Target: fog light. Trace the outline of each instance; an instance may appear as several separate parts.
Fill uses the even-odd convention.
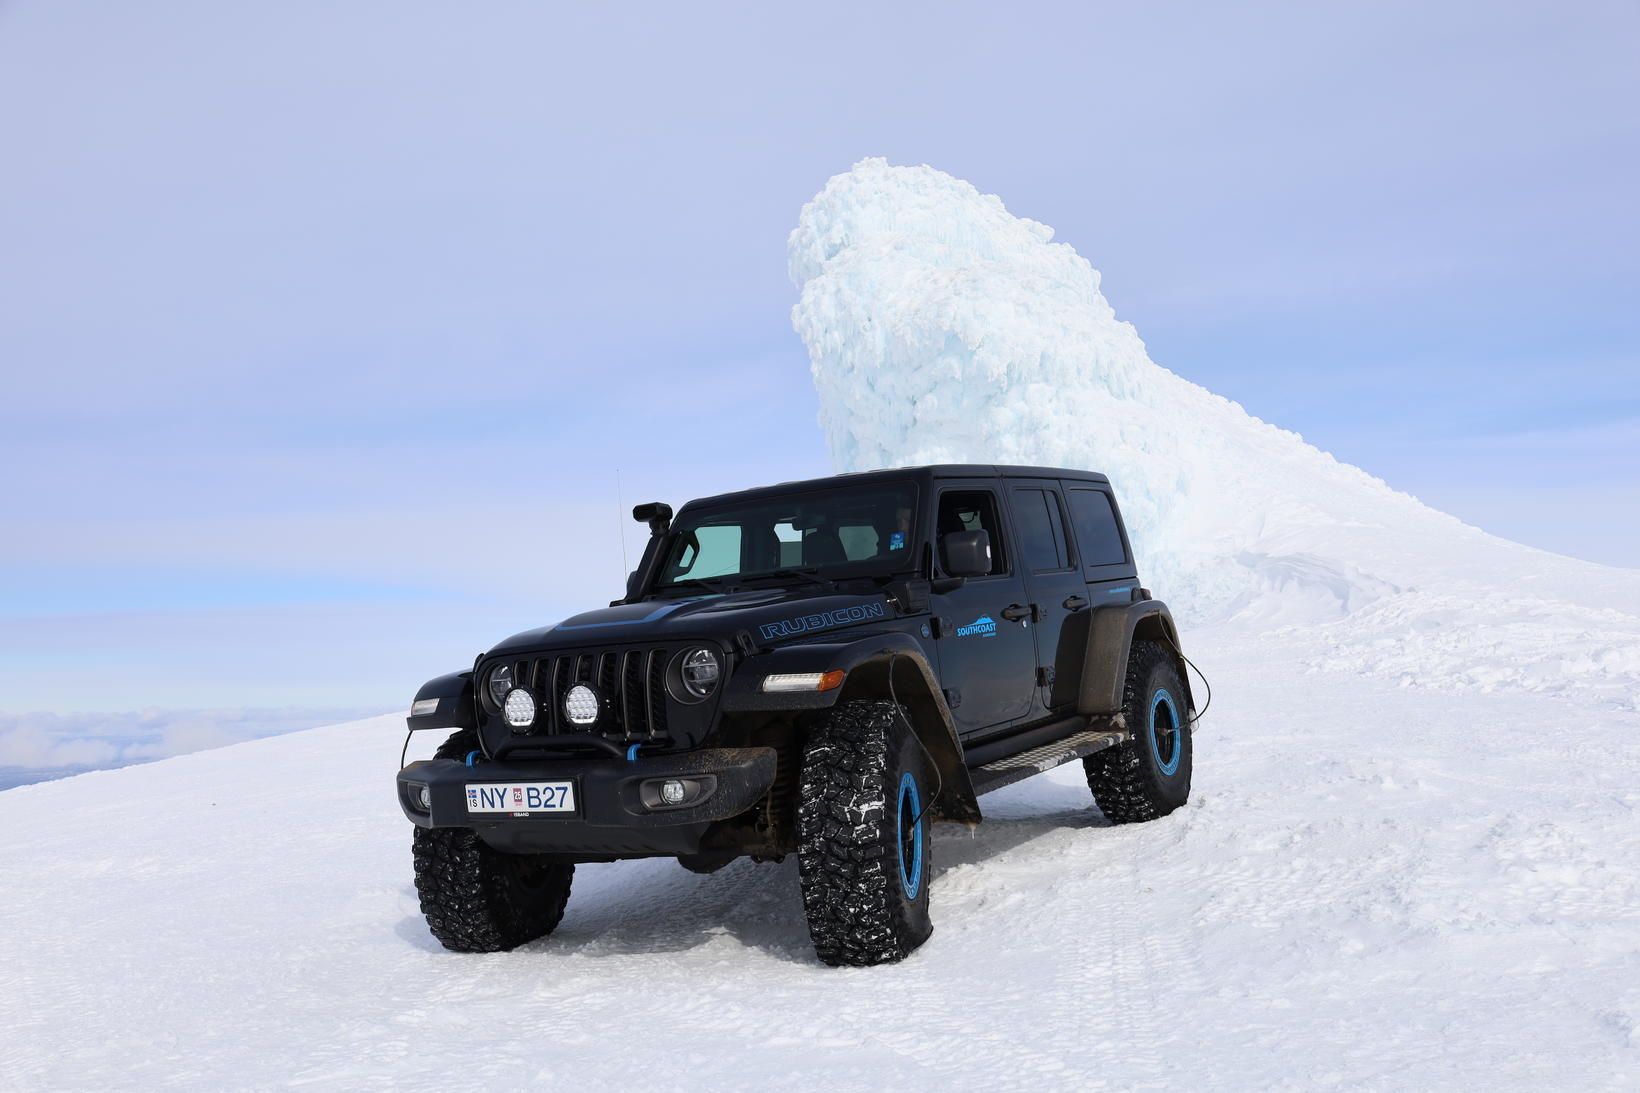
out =
[[[412,793],[414,802],[421,811],[430,812],[431,804],[430,787],[424,784],[417,784],[412,786]]]
[[[639,802],[647,809],[658,810],[698,807],[712,797],[717,788],[717,776],[713,774],[702,774],[679,778],[654,778],[644,780],[638,787]]]

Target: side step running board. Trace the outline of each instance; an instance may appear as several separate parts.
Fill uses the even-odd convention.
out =
[[[1102,729],[1080,732],[1016,754],[1000,758],[971,769],[970,773],[976,794],[984,794],[1069,762],[1125,742],[1129,734],[1123,730]]]

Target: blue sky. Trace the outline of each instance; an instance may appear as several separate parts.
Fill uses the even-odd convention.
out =
[[[144,4],[19,0],[0,6],[0,462],[0,712],[398,707],[423,678],[462,665],[502,635],[619,594],[622,501],[667,498],[828,471],[784,265],[785,234],[826,178],[869,154],[941,167],[1050,225],[1104,272],[1104,291],[1161,363],[1442,508],[1509,538],[1613,564],[1640,567],[1640,65],[1640,13],[1631,2],[1566,5],[704,5]]]

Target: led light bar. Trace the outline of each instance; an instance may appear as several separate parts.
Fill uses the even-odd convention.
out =
[[[834,690],[841,686],[847,673],[841,670],[833,670],[822,673],[778,673],[766,675],[761,684],[761,690],[766,693],[823,692]]]

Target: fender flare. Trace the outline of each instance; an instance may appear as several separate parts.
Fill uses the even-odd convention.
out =
[[[827,635],[838,639],[778,647],[751,660],[735,674],[724,696],[722,710],[725,715],[756,712],[822,710],[841,702],[864,699],[897,699],[907,710],[913,730],[939,776],[941,790],[929,813],[936,819],[975,825],[982,817],[952,716],[922,646],[910,635],[902,632],[884,632],[861,636]],[[822,672],[840,669],[847,673],[842,687],[833,691],[766,694],[759,691],[764,676],[773,673]]]
[[[411,732],[427,729],[470,729],[476,731],[477,725],[472,670],[445,674],[429,681],[418,690],[406,721]],[[436,707],[430,712],[418,715],[414,711],[420,703],[436,700]]]
[[[1132,644],[1135,639],[1157,641],[1167,647],[1177,666],[1186,694],[1187,706],[1193,710],[1195,705],[1176,625],[1166,604],[1150,598],[1130,604],[1099,608],[1092,613],[1077,703],[1077,713],[1089,716],[1108,716],[1118,714],[1122,707],[1123,687]]]

